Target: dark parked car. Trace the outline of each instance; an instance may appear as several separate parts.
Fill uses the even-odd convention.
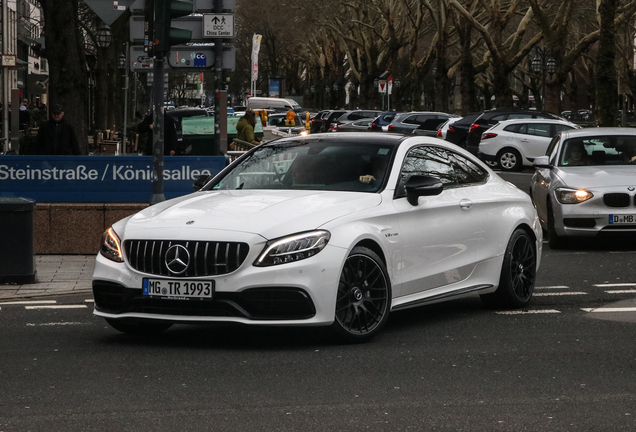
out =
[[[337,122],[338,118],[349,111],[345,110],[332,110],[324,114],[322,118],[322,123],[321,127],[320,132],[327,132],[330,130],[331,124]]]
[[[464,148],[466,147],[466,141],[470,128],[473,122],[483,113],[480,112],[476,113],[469,114],[454,123],[448,127],[446,134],[445,140]]]
[[[424,121],[425,122],[411,132],[414,135],[422,136],[439,137],[438,133],[440,128],[449,120],[447,119],[431,118]]]
[[[386,131],[388,126],[399,113],[393,111],[389,111],[381,114],[376,118],[374,120],[371,125],[371,131]]]
[[[309,133],[319,133],[321,129],[322,125],[322,117],[330,111],[323,110],[318,112],[310,118],[310,128]]]
[[[554,114],[547,112],[527,110],[517,109],[497,109],[484,112],[476,119],[470,127],[466,141],[466,149],[477,156],[482,133],[502,120],[532,118],[557,119],[562,120],[562,118]]]
[[[426,128],[435,127],[435,134],[430,136],[436,136],[437,130],[437,126],[442,124],[452,115],[439,112],[410,112],[408,113],[401,113],[397,115],[388,127],[388,132],[391,132],[405,134],[412,134],[413,130],[414,130],[421,126],[426,125]],[[435,123],[435,125],[431,127],[431,123]]]

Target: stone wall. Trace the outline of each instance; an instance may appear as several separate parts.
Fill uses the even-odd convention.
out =
[[[99,250],[103,232],[115,222],[150,206],[146,203],[139,203],[121,204],[117,203],[97,204],[43,203],[37,203],[34,212],[34,222],[33,233],[34,251],[35,255],[58,254],[96,254]]]

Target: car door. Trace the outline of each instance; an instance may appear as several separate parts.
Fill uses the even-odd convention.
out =
[[[523,156],[529,160],[532,160],[537,157],[545,154],[545,152],[553,136],[551,132],[552,128],[552,125],[548,123],[527,123],[527,135],[524,137],[526,141],[522,142],[523,146]]]
[[[400,174],[394,202],[398,215],[402,248],[402,260],[399,265],[403,285],[400,295],[408,295],[458,282],[469,277],[476,265],[474,252],[478,251],[484,239],[481,220],[476,215],[474,206],[476,202],[473,188],[465,186],[457,175],[448,151],[440,147],[423,145],[412,148],[405,158]],[[417,206],[410,205],[405,197],[404,183],[413,175],[427,175],[439,178],[445,186],[443,192],[436,196],[420,197]]]
[[[548,168],[541,168],[537,167],[531,181],[532,198],[540,218],[544,223],[547,223],[547,202],[550,189],[553,179],[553,170]],[[560,145],[561,135],[556,135],[550,142],[547,149],[544,154],[550,158],[549,160],[551,165],[556,165],[557,156]]]

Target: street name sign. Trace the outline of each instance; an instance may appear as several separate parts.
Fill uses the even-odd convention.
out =
[[[214,44],[206,46],[173,46],[167,56],[167,61],[164,66],[167,72],[179,71],[182,72],[197,72],[204,68],[210,68],[215,65]],[[152,57],[148,57],[143,46],[130,46],[130,70],[134,72],[153,72],[154,61]],[[224,70],[235,71],[235,47],[223,47],[222,65]]]
[[[203,37],[208,38],[234,38],[234,14],[203,14]]]

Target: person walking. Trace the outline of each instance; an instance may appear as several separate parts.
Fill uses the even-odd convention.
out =
[[[237,123],[236,128],[237,132],[236,139],[239,140],[248,142],[255,145],[259,145],[260,141],[257,140],[254,135],[254,130],[256,123],[255,112],[249,108]]]
[[[180,152],[178,148],[176,126],[174,120],[166,114],[164,114],[164,156],[169,156],[180,155]],[[137,129],[138,133],[147,133],[146,145],[143,151],[144,155],[153,155],[153,112],[151,111],[144,116],[142,122],[138,124]]]
[[[62,104],[55,104],[52,108],[52,115],[50,120],[43,122],[40,126],[36,137],[35,154],[42,155],[81,155],[77,139],[74,128],[64,120],[64,110]]]

